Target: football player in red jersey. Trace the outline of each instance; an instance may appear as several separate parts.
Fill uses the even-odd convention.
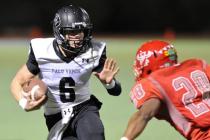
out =
[[[158,40],[152,40],[144,43],[137,51],[133,68],[136,76],[136,82],[132,88],[130,94],[131,99],[138,110],[131,117],[128,123],[127,127],[121,140],[133,140],[141,134],[149,121],[154,117],[160,120],[165,120],[171,124],[174,128],[188,140],[205,140],[210,139],[210,90],[210,66],[204,60],[196,59],[189,59],[180,63],[177,62],[177,53],[174,47],[167,42]]]

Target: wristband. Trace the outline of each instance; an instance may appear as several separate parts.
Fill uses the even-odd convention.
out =
[[[19,100],[19,104],[23,110],[25,110],[27,102],[27,99],[26,98],[22,98]]]
[[[119,140],[129,140],[127,137],[123,137]]]
[[[112,80],[110,84],[102,84],[104,85],[106,89],[110,89],[114,87],[115,85],[115,80]]]

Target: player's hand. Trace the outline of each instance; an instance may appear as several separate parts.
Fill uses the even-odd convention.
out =
[[[110,84],[113,79],[118,72],[119,71],[119,67],[117,65],[116,61],[110,58],[107,58],[104,64],[103,70],[99,73],[95,72],[94,71],[94,75],[95,75],[105,84]]]
[[[28,112],[29,111],[37,110],[38,109],[42,106],[46,99],[47,98],[46,95],[42,96],[40,99],[36,100],[32,100],[30,96],[30,92],[28,93],[23,94],[23,99],[24,97],[27,101],[25,106],[24,109],[24,110]]]

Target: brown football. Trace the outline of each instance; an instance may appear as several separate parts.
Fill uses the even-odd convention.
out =
[[[47,93],[47,87],[45,83],[41,80],[37,78],[34,78],[24,84],[23,87],[24,92],[28,92],[26,93],[30,92],[31,94],[31,99],[33,100],[37,100],[39,99]]]

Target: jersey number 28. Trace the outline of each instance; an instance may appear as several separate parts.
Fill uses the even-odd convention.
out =
[[[188,110],[192,113],[194,117],[197,117],[205,113],[210,111],[209,109],[210,105],[210,97],[209,99],[210,93],[210,86],[209,81],[205,73],[199,70],[194,70],[196,71],[191,72],[190,79],[189,79],[185,77],[179,77],[173,80],[173,86],[176,91],[178,91],[184,89],[187,91],[182,95],[182,102]],[[199,92],[201,93],[202,93],[202,100],[199,102],[195,103],[194,100],[195,99],[198,97]],[[200,91],[198,92],[196,91]]]

